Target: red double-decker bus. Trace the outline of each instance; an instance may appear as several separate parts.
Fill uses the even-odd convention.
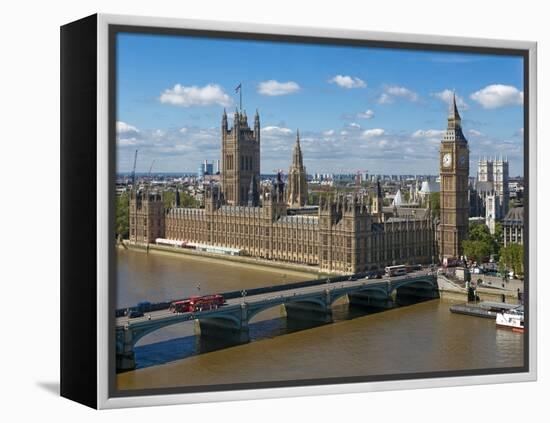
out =
[[[191,309],[191,304],[189,299],[184,299],[186,300],[173,301],[170,305],[169,310],[174,313],[181,313],[193,311]]]
[[[183,300],[175,301],[170,304],[169,310],[174,313],[194,312],[215,309],[223,305],[224,303],[224,299],[222,295],[218,294],[212,294],[214,295],[198,296],[194,296]]]

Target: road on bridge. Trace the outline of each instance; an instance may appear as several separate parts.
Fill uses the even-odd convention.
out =
[[[362,279],[333,282],[321,283],[317,285],[265,293],[230,299],[226,300],[225,304],[217,309],[232,308],[245,302],[251,304],[273,300],[283,297],[299,296],[316,293],[327,290],[332,290],[340,288],[350,288],[358,286],[377,285],[383,285],[400,280],[425,276],[433,274],[431,270],[423,269],[403,276],[387,277],[380,279]],[[163,310],[149,312],[140,317],[132,318],[125,316],[116,318],[116,324],[117,328],[123,328],[133,324],[149,321],[160,320],[175,316],[174,313],[167,309]],[[215,309],[196,312],[179,313],[178,316],[184,318],[187,314],[188,320],[193,320],[217,310]]]

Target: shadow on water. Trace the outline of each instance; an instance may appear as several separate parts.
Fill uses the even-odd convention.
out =
[[[192,335],[135,347],[135,357],[138,370],[139,369],[183,359],[189,357],[239,345],[239,343],[234,341],[214,338],[208,338],[195,335]],[[277,336],[312,328],[323,324],[322,323],[297,321],[288,320],[283,317],[256,322],[249,325],[249,336],[251,342],[272,338]]]
[[[239,345],[239,343],[234,341],[203,337],[192,335],[135,347],[135,356],[137,369],[145,368],[178,360]],[[330,324],[311,321],[288,319],[284,317],[280,317],[256,322],[249,324],[249,336],[251,342],[262,340]],[[428,300],[419,298],[404,296],[398,296],[395,302],[388,307],[358,306],[345,303],[333,305],[332,310],[333,322],[349,320],[385,311],[391,308],[410,305]]]

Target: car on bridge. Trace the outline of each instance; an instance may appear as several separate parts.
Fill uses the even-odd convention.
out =
[[[137,310],[131,310],[128,314],[128,318],[134,318],[143,317],[144,315],[145,314],[141,311]]]

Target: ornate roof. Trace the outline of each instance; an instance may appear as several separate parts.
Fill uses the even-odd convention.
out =
[[[524,208],[522,207],[515,207],[510,209],[503,220],[503,224],[507,225],[511,225],[515,224],[519,225],[523,225],[524,219]]]

